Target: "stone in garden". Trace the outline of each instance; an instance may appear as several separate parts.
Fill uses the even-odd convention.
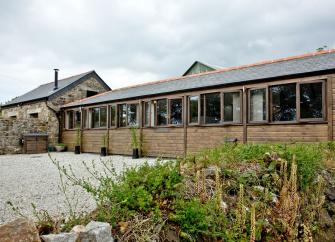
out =
[[[217,169],[219,169],[218,167],[214,166],[209,166],[208,168],[204,168],[203,170],[205,178],[209,178],[207,177],[214,179],[215,179],[215,174]]]
[[[77,234],[78,234],[85,231],[85,226],[83,225],[77,225],[73,227],[71,231],[72,232],[73,232]]]
[[[39,234],[37,229],[33,221],[28,220],[24,218],[20,218],[8,223],[1,226],[0,227],[0,238],[1,242],[40,242]]]
[[[78,238],[78,234],[74,233],[59,233],[61,234],[56,234],[42,235],[41,237],[44,242],[76,242]]]
[[[81,242],[113,242],[114,240],[111,234],[111,227],[108,223],[92,221],[85,227],[85,231],[81,232],[79,236]]]
[[[331,201],[335,201],[335,187],[329,187],[331,188],[327,188],[325,192],[327,198]]]

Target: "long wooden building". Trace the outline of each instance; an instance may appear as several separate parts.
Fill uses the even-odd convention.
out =
[[[113,90],[63,106],[63,125],[61,139],[71,150],[74,146],[76,138],[76,131],[74,127],[81,126],[81,144],[83,152],[100,152],[103,136],[108,135],[108,150],[109,154],[131,155],[131,136],[129,128],[137,125],[142,148],[142,154],[150,156],[182,156],[188,153],[193,153],[205,148],[218,145],[226,140],[236,140],[243,143],[288,142],[315,142],[330,141],[334,139],[335,110],[335,50],[328,50],[319,52],[236,67],[213,70],[205,73],[187,75],[181,77]]]

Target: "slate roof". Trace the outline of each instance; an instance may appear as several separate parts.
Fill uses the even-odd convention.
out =
[[[71,107],[83,105],[87,105],[106,102],[147,96],[171,93],[179,91],[184,91],[211,87],[222,86],[230,84],[245,83],[253,81],[265,80],[271,78],[296,75],[299,74],[305,74],[322,71],[335,70],[335,49],[326,51],[312,53],[299,56],[290,57],[248,65],[217,70],[209,72],[170,79],[124,88],[116,89],[108,92],[102,93],[92,97],[73,102],[63,106],[64,107]]]
[[[58,82],[58,89],[54,91],[54,82],[50,82],[45,84],[43,84],[36,88],[20,96],[15,98],[8,102],[3,105],[3,107],[10,106],[15,104],[24,103],[37,100],[49,98],[53,96],[57,95],[71,87],[71,86],[76,84],[76,83],[81,81],[83,77],[85,77],[91,74],[95,74],[97,75],[94,70],[91,71],[87,72],[76,75],[62,79],[61,78]],[[106,87],[107,87],[109,91],[110,89],[107,84],[103,82],[101,78],[98,76]]]

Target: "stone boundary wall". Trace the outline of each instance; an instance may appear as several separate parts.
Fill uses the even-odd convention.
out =
[[[8,119],[0,118],[0,155],[5,154],[18,154],[23,152],[23,147],[20,141],[23,137],[24,134],[31,133],[46,133],[48,129],[48,123],[37,119]]]

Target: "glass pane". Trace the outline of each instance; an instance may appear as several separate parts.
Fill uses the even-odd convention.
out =
[[[212,93],[210,94],[205,94],[206,108],[206,123],[211,124],[216,123],[220,123],[221,117],[221,112],[220,108],[221,104],[220,99],[220,93]]]
[[[127,105],[125,104],[120,104],[119,107],[119,113],[118,111],[119,119],[119,126],[122,127],[126,127],[127,123],[126,125],[127,108]]]
[[[161,100],[157,100],[157,125],[166,125],[167,123],[167,99],[159,99]]]
[[[264,87],[263,89],[259,89],[251,90],[250,93],[250,121],[265,121],[266,119],[266,90]]]
[[[86,109],[82,109],[83,117],[83,126],[84,128],[88,128],[88,118],[87,115],[88,117],[87,113],[88,113]]]
[[[116,122],[115,118],[116,114],[116,107],[117,106],[113,105],[110,110],[111,114],[109,115],[111,115],[110,120],[111,118],[111,126],[114,127],[116,126]]]
[[[150,124],[150,110],[151,102],[145,102],[145,116],[144,114],[145,121],[144,119],[145,126],[149,126]]]
[[[178,125],[182,124],[182,99],[171,99],[170,102],[170,124]]]
[[[80,111],[76,111],[75,114],[75,127],[78,128],[79,127],[80,129],[81,123],[81,112]]]
[[[73,111],[69,111],[68,114],[68,127],[69,129],[73,129],[74,127],[74,113]]]
[[[280,85],[276,86],[272,86],[270,89],[271,93],[272,105],[272,121],[291,121],[296,120],[296,84],[294,83],[292,84]]]
[[[312,83],[300,84],[300,100],[301,118],[304,119],[308,119],[321,118],[323,117],[322,108],[322,83],[320,82],[318,83]]]
[[[193,96],[189,97],[189,109],[190,123],[198,123],[198,114],[199,100],[199,96]]]
[[[99,128],[99,108],[93,108],[92,111],[92,128]]]
[[[232,92],[230,93],[224,93],[224,122],[240,122],[241,120],[241,103],[240,92]]]
[[[131,126],[136,126],[138,124],[137,119],[137,110],[138,104],[129,104],[127,105],[128,109],[128,125]]]
[[[107,109],[106,107],[102,107],[101,109],[100,107],[100,127],[106,127],[107,125]]]

